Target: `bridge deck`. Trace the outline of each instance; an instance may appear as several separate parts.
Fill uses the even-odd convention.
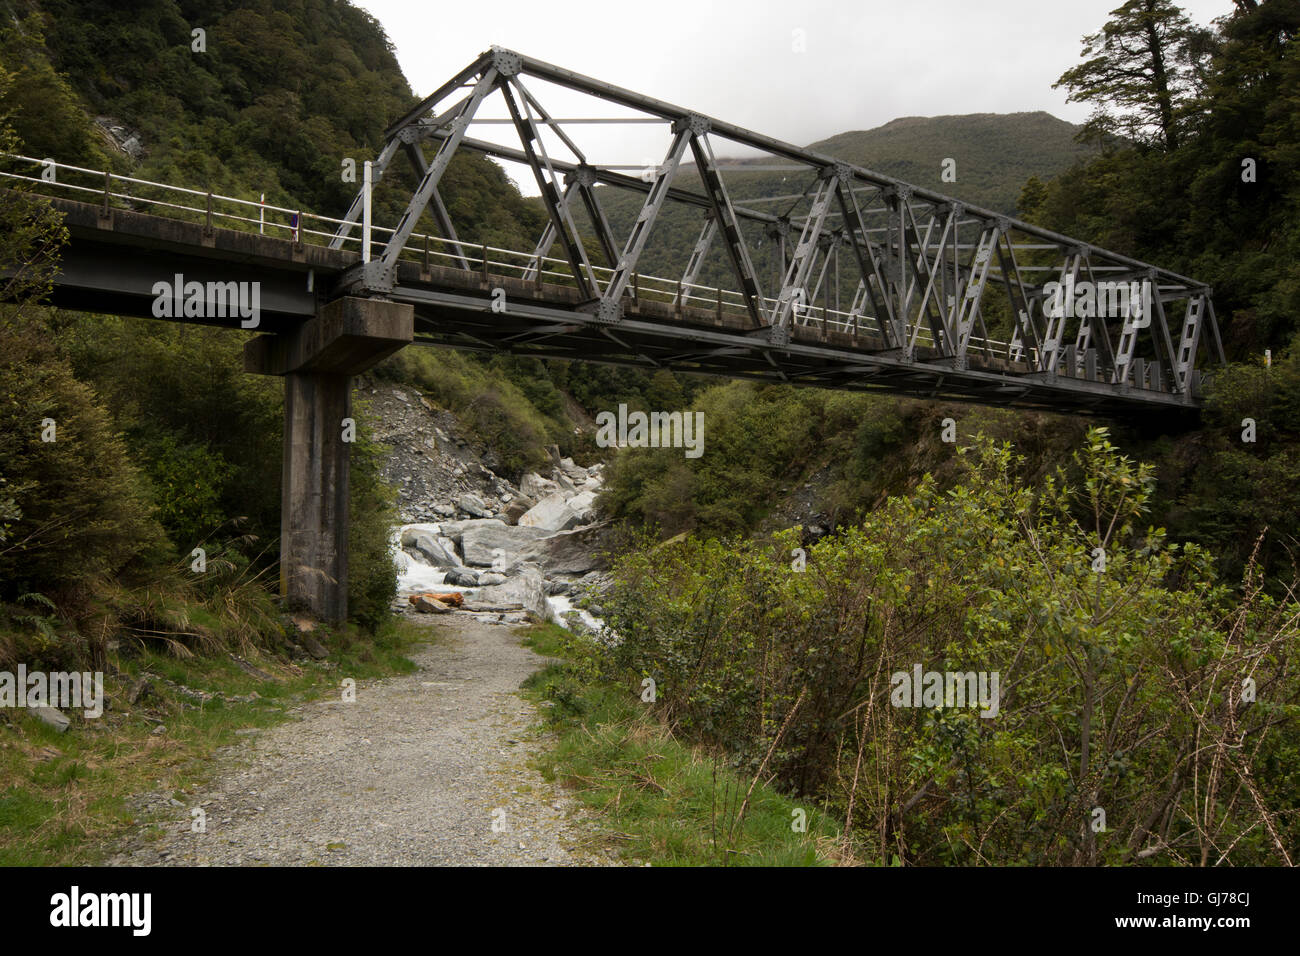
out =
[[[921,344],[911,359],[885,348],[880,337],[864,329],[851,333],[821,325],[794,325],[787,344],[774,344],[742,314],[639,298],[628,303],[625,317],[614,328],[599,319],[573,286],[404,260],[399,262],[397,285],[387,298],[415,306],[417,342],[462,349],[635,366],[853,390],[883,390],[911,396],[998,405],[1109,414],[1156,408],[1189,409],[1189,400],[1167,392],[1036,371],[1029,364],[969,353],[964,368]],[[260,281],[262,318],[256,332],[283,332],[316,313],[322,303],[347,290],[349,275],[361,261],[358,253],[244,231],[215,227],[133,211],[58,198],[50,200],[64,215],[71,239],[51,302],[60,307],[153,318],[154,285],[179,273],[188,281]],[[239,328],[238,317],[184,320]],[[493,311],[494,289],[505,291],[505,311]]]

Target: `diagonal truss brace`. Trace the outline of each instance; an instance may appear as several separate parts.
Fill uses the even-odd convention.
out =
[[[955,345],[957,359],[961,365],[965,366],[972,329],[980,314],[980,304],[989,273],[994,250],[998,247],[1000,237],[1005,227],[1004,223],[994,222],[983,230],[979,239],[970,268],[969,277],[963,294],[958,296],[955,323],[956,340]]]
[[[457,264],[463,269],[468,270],[472,268],[465,251],[462,247],[449,214],[438,190],[433,188],[430,199],[434,217],[443,236],[449,243],[454,253]],[[421,177],[427,175],[429,164],[422,148],[413,136],[403,144],[405,151]],[[407,130],[402,132],[398,138],[406,137]]]
[[[816,187],[811,207],[805,221],[801,235],[786,271],[771,320],[773,341],[788,341],[789,331],[794,315],[812,304],[808,300],[808,280],[819,250],[819,241],[831,203],[835,197],[839,182],[839,174],[834,167],[823,170]]]
[[[330,249],[341,249],[352,229],[361,220],[364,201],[364,185],[356,194],[343,220],[329,244]],[[391,160],[403,143],[395,136],[388,140],[380,154],[372,163],[372,186],[378,184]]]
[[[842,180],[837,187],[837,197],[842,215],[848,228],[849,244],[860,271],[860,280],[850,311],[854,318],[862,314],[867,298],[872,303],[878,328],[887,349],[902,349],[907,343],[905,323],[895,312],[885,277],[885,259],[882,251],[871,241],[861,208],[851,187],[851,178],[847,183]]]
[[[586,300],[599,296],[600,284],[588,258],[568,203],[564,202],[557,187],[558,175],[545,150],[528,95],[512,76],[500,88],[519,136],[529,166],[533,173],[552,223],[554,235],[562,244],[580,295]],[[511,86],[519,93],[519,99],[512,95]]]
[[[740,292],[754,328],[759,328],[766,324],[762,293],[758,283],[758,277],[740,229],[740,221],[725,186],[711,145],[706,136],[709,124],[701,117],[691,117],[692,134],[690,143],[700,177],[711,204],[713,220],[724,241],[724,246],[740,286]]]
[[[673,124],[673,138],[666,157],[637,217],[627,241],[597,306],[596,315],[602,322],[617,323],[622,317],[622,298],[628,288],[637,263],[678,169],[688,143],[694,134],[694,119]]]
[[[717,220],[710,210],[706,215],[706,219],[683,274],[679,283],[679,294],[676,304],[681,304],[690,293],[690,287],[695,283],[710,246],[717,232]]]

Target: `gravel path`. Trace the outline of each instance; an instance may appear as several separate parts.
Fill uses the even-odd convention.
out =
[[[298,708],[300,719],[269,729],[218,756],[219,767],[210,784],[183,807],[165,805],[162,840],[135,835],[110,865],[618,865],[596,847],[598,830],[575,803],[528,766],[528,758],[543,747],[534,730],[537,711],[516,693],[522,681],[539,667],[541,658],[519,644],[509,627],[479,622],[465,614],[428,619],[438,643],[418,647],[411,656],[420,669],[411,675],[359,683],[355,702],[317,701]],[[206,812],[206,833],[190,832],[190,810],[196,804]]]

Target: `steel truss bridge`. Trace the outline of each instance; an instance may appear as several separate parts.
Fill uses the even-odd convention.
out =
[[[880,389],[922,397],[1100,413],[1198,406],[1202,383],[1199,358],[1225,362],[1209,287],[1193,279],[501,48],[486,52],[393,124],[343,219],[45,161],[4,174],[86,202],[61,201],[73,238],[55,294],[55,303],[145,315],[142,286],[189,262],[188,275],[262,279],[270,333],[315,314],[322,301],[344,295],[407,303],[414,308],[415,340],[457,348],[668,369],[846,389]],[[535,179],[548,220],[544,232],[530,251],[464,243],[437,187],[454,155],[464,150],[521,166]],[[698,218],[698,240],[678,273],[648,276],[638,268],[666,205],[685,205]],[[578,143],[580,128],[642,133],[657,126],[668,143],[661,162],[591,162]],[[1144,314],[1075,315],[1050,293],[1086,283],[1150,289]],[[419,182],[394,228],[371,222],[371,197],[399,152],[412,164]],[[777,171],[806,184],[801,194],[745,197],[755,173]],[[553,116],[541,102],[557,92],[618,115]],[[639,210],[624,236],[606,213],[614,190],[634,194]],[[724,260],[734,281],[722,289],[696,282],[709,256]],[[739,162],[718,159],[726,144],[760,157]],[[999,316],[1004,338],[991,338],[986,325]],[[146,222],[158,216],[174,221],[174,229]]]

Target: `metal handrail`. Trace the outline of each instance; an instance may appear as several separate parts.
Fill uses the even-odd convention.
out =
[[[103,197],[105,206],[113,199],[199,215],[210,224],[216,219],[290,232],[299,243],[310,237],[361,245],[363,238],[349,233],[340,236],[339,226],[359,224],[310,212],[186,187],[10,153],[0,153],[0,158],[28,163],[56,171],[53,179],[0,170],[0,177],[32,183],[38,186]],[[427,247],[429,258],[467,261],[489,269],[495,267],[521,275],[551,276],[563,282],[573,279],[566,259],[413,232],[399,254],[423,259]],[[659,276],[637,274],[636,295],[687,306],[696,303],[702,308],[723,308],[733,313],[746,311],[745,297],[739,291]],[[795,315],[800,327],[816,325],[847,331],[875,321],[874,317],[822,306],[805,305]],[[203,198],[206,204],[201,207],[111,189],[115,182]],[[969,348],[1011,360],[1011,344],[1001,340],[971,337]],[[104,185],[95,187],[59,181],[59,170],[99,178]],[[257,218],[217,209],[217,203],[257,209]],[[916,342],[932,347],[935,343],[929,329],[921,328]],[[297,225],[267,219],[267,213],[297,217]],[[594,274],[607,280],[616,270],[592,264]],[[760,306],[775,310],[778,299],[763,295]],[[394,229],[372,224],[371,232],[393,235]],[[522,264],[503,260],[502,255],[521,259]],[[308,228],[309,221],[329,229]],[[1031,356],[1035,350],[1024,349]]]

